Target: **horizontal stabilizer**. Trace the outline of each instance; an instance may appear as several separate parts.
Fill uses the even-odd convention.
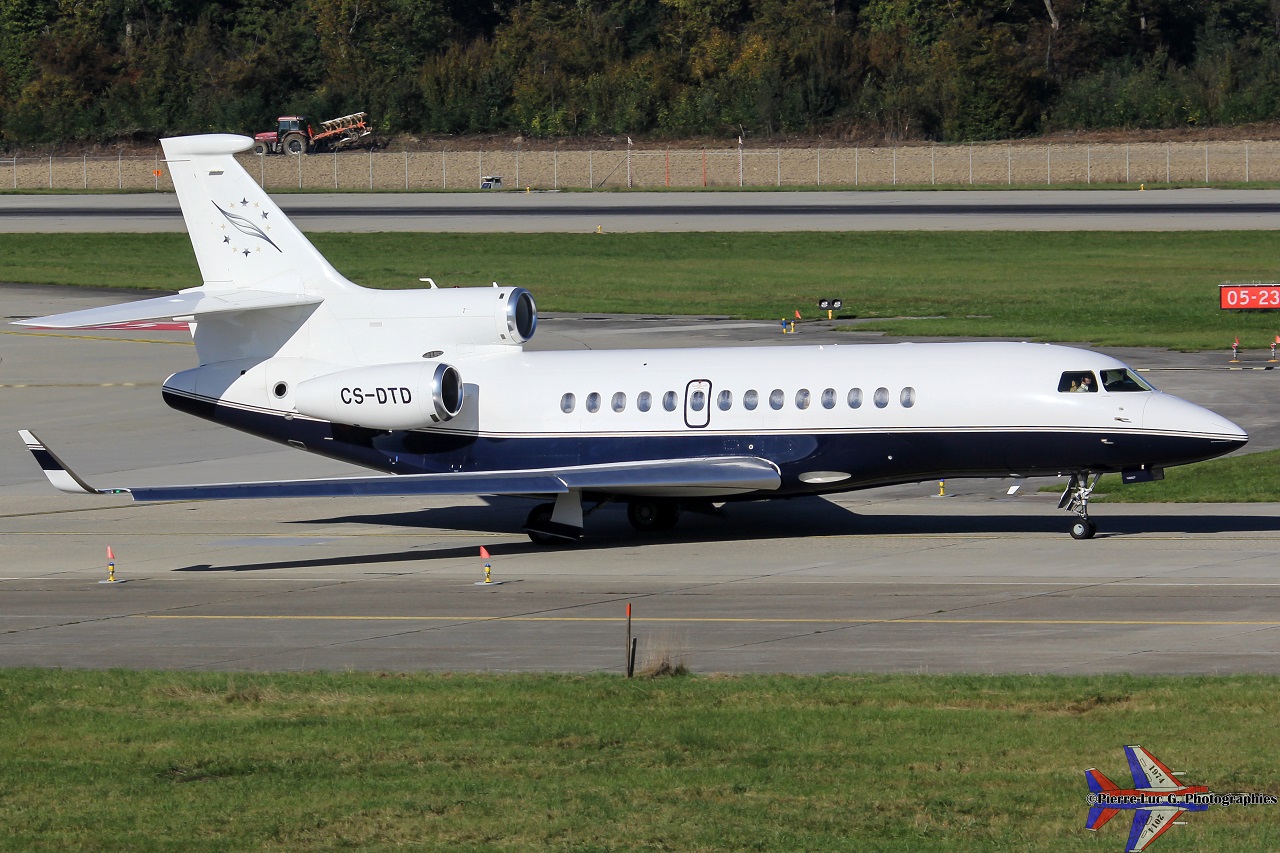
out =
[[[1087,818],[1086,825],[1086,829],[1093,831],[1097,831],[1119,813],[1119,809],[1100,805],[1096,805],[1090,808]]]
[[[52,484],[61,491],[85,494],[131,494],[136,501],[249,499],[303,497],[446,495],[558,495],[572,490],[618,494],[728,494],[779,488],[779,471],[768,461],[753,457],[733,457],[653,461],[524,471],[496,471],[401,475],[386,475],[317,479],[140,487],[93,488],[76,475],[31,432],[22,429],[19,433]]]
[[[322,297],[294,293],[274,292],[259,290],[230,290],[211,292],[203,288],[194,288],[174,295],[17,321],[15,325],[52,329],[86,329],[152,320],[166,320],[204,315],[310,305],[321,303]]]

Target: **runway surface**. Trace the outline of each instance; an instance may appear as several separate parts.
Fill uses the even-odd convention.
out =
[[[316,194],[275,194],[282,209],[307,231],[557,232],[618,231],[849,231],[880,230],[1180,230],[1273,229],[1280,211],[1280,190],[1179,189],[1144,192],[1137,191],[741,192],[581,193],[564,192]],[[175,195],[149,193],[125,195],[0,195],[0,233],[35,232],[185,231]]]
[[[672,654],[696,671],[1167,673],[1275,672],[1280,664],[1280,505],[1095,505],[1099,538],[1079,543],[1066,535],[1069,518],[1035,480],[950,481],[942,498],[935,482],[812,499],[731,506],[723,517],[686,515],[672,533],[644,538],[631,531],[619,506],[590,516],[584,546],[550,551],[532,546],[519,530],[530,503],[516,499],[339,499],[138,505],[117,497],[73,497],[52,492],[18,439],[16,429],[31,428],[94,485],[131,485],[342,474],[355,470],[196,420],[164,408],[158,386],[169,373],[194,365],[194,350],[182,332],[49,333],[2,327],[0,354],[0,665],[248,670],[371,669],[620,671],[624,665],[625,605],[632,603],[641,658]],[[884,341],[814,323],[783,339],[772,324],[706,319],[545,317],[534,342],[541,348]],[[1250,450],[1280,447],[1277,370],[1229,370],[1223,355],[1114,350],[1162,388],[1219,410],[1251,431]],[[5,315],[27,316],[121,301],[122,294],[0,285]],[[494,585],[484,586],[479,546],[491,550]],[[105,585],[107,546],[114,550],[120,584]]]

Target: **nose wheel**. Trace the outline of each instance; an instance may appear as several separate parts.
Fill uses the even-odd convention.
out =
[[[1090,472],[1084,472],[1077,474],[1073,474],[1059,504],[1059,509],[1066,509],[1077,514],[1079,518],[1073,522],[1070,531],[1071,538],[1079,540],[1093,538],[1097,530],[1096,524],[1088,517],[1088,500],[1102,475]]]
[[[1070,534],[1074,540],[1087,539],[1093,538],[1096,533],[1096,524],[1090,519],[1085,518],[1076,521],[1071,525]]]

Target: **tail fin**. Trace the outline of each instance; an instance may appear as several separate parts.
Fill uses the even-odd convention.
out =
[[[336,271],[232,156],[251,147],[252,139],[226,134],[165,138],[161,143],[207,292],[248,289],[322,297],[357,287]]]

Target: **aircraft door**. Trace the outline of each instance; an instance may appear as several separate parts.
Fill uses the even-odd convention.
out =
[[[705,428],[709,423],[711,400],[711,382],[707,380],[694,380],[687,383],[685,399],[685,422],[688,427],[695,428]]]

